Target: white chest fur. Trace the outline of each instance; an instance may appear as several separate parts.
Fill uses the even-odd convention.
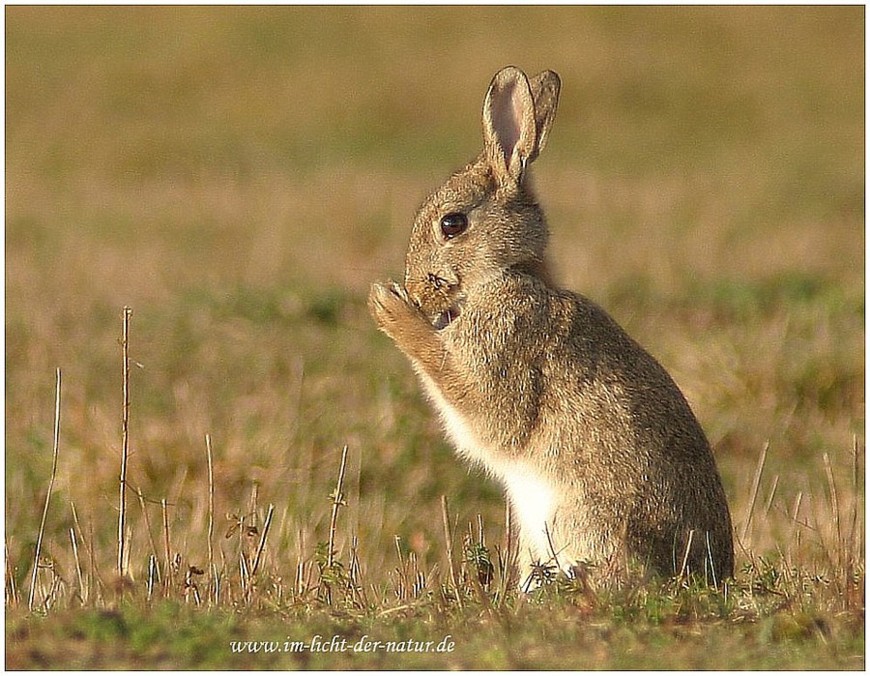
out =
[[[419,373],[425,389],[440,414],[447,435],[461,456],[482,466],[489,473],[503,484],[515,516],[518,520],[524,547],[531,550],[532,558],[546,561],[552,557],[551,546],[547,537],[547,532],[552,534],[557,503],[555,485],[526,461],[504,457],[498,450],[491,449],[481,442],[465,418],[453,407],[446,400],[435,383],[419,369]]]
[[[506,463],[501,469],[503,482],[515,516],[518,520],[523,540],[522,546],[531,550],[532,559],[547,561],[554,555],[547,534],[553,532],[556,503],[555,487],[526,464],[520,462]]]

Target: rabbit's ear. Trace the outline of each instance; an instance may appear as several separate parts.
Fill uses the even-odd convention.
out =
[[[527,163],[536,155],[537,135],[534,100],[528,80],[522,71],[509,65],[495,75],[486,94],[483,111],[483,129],[485,152],[499,182],[519,183]]]
[[[536,146],[533,156],[528,159],[533,160],[545,146],[556,113],[561,86],[561,82],[557,73],[547,70],[536,75],[530,81],[530,86],[534,102],[536,129]]]

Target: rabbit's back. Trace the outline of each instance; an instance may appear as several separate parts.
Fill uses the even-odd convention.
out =
[[[681,391],[661,364],[637,343],[601,308],[581,295],[561,293],[560,302],[572,308],[570,326],[562,343],[563,356],[552,360],[553,371],[549,374],[558,408],[551,420],[561,420],[556,436],[572,436],[564,442],[577,453],[575,480],[596,503],[598,514],[609,513],[616,523],[625,523],[624,541],[620,543],[629,553],[672,575],[685,568],[718,581],[734,573],[730,514],[708,440]],[[562,363],[575,365],[571,380],[561,377]]]

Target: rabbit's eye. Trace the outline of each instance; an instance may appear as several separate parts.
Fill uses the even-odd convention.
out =
[[[442,217],[440,225],[443,236],[448,240],[461,234],[468,228],[468,221],[465,214],[458,212],[452,212]]]

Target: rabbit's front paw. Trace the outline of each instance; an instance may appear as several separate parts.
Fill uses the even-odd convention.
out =
[[[420,329],[426,323],[420,312],[413,304],[404,288],[391,281],[385,284],[375,282],[371,288],[368,300],[369,309],[379,328],[398,344],[402,344],[406,335]]]

